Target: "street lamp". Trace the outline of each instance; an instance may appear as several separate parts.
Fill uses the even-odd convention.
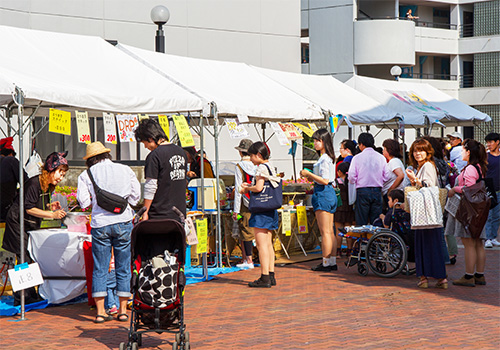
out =
[[[158,26],[156,33],[155,40],[155,51],[158,52],[165,53],[165,39],[164,35],[163,26],[169,21],[170,15],[168,8],[162,5],[158,5],[153,8],[150,15],[152,22]]]
[[[402,70],[400,66],[396,65],[392,67],[390,71],[390,74],[395,77],[395,80],[398,81],[400,76],[401,76],[402,72]]]

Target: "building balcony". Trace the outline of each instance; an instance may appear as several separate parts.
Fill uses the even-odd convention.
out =
[[[388,19],[383,19],[379,20],[363,20],[354,22],[354,65],[387,64],[415,65],[415,22],[406,20]]]
[[[463,88],[459,89],[459,100],[464,103],[475,106],[478,105],[496,105],[500,104],[500,87],[472,87],[468,88]]]
[[[458,30],[445,29],[434,27],[417,26],[415,29],[415,52],[455,55],[458,53],[458,38],[459,40]]]

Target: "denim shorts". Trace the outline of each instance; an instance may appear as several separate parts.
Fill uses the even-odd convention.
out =
[[[336,194],[334,188],[330,185],[324,185],[314,184],[314,192],[312,198],[313,211],[322,210],[331,213],[335,213],[337,206],[337,199]]]
[[[92,238],[92,251],[94,263],[92,290],[92,297],[107,297],[107,292],[108,272],[111,256],[111,249],[113,246],[115,262],[116,288],[116,295],[119,297],[130,297],[131,263],[131,233],[133,226],[131,222],[123,223],[114,224],[98,228],[92,228],[91,232]]]
[[[277,210],[270,211],[257,213],[252,213],[249,222],[249,227],[261,228],[262,229],[275,230],[279,228],[279,216]]]

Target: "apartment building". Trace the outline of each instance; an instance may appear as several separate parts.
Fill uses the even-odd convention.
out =
[[[402,79],[416,80],[430,84],[492,117],[493,123],[463,130],[466,137],[475,137],[480,141],[489,130],[500,131],[500,0],[486,1],[450,0],[302,0],[302,73],[330,74],[344,82],[354,74],[391,80],[390,68],[398,64],[403,70]]]

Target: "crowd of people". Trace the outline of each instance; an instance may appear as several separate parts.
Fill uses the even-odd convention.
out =
[[[312,206],[321,236],[322,261],[311,270],[325,272],[338,270],[337,259],[343,254],[352,255],[353,241],[347,238],[347,249],[342,249],[342,238],[338,234],[345,226],[378,225],[386,227],[402,235],[411,233],[411,254],[414,258],[419,288],[429,288],[429,278],[437,279],[436,288],[448,289],[448,282],[445,264],[456,262],[458,252],[456,238],[460,238],[465,248],[465,274],[452,284],[463,286],[485,285],[485,248],[499,246],[500,205],[490,209],[482,234],[476,238],[452,215],[445,213],[443,224],[430,227],[410,227],[411,214],[404,210],[405,188],[412,186],[419,188],[447,188],[450,198],[485,178],[493,179],[495,195],[500,201],[500,135],[492,132],[486,136],[486,148],[474,139],[464,139],[458,131],[448,135],[449,142],[428,136],[416,139],[407,154],[397,140],[387,139],[377,149],[373,135],[361,132],[357,140],[343,140],[340,144],[339,157],[335,156],[331,133],[321,128],[311,135],[319,158],[311,170],[300,170],[300,176],[314,183]],[[139,181],[130,167],[112,161],[111,150],[98,141],[89,144],[84,158],[87,168],[78,178],[77,200],[82,208],[92,206],[91,220],[92,250],[94,261],[92,294],[97,306],[96,324],[113,319],[108,310],[115,302],[118,321],[127,321],[126,305],[130,296],[131,222],[135,212],[130,208],[139,202],[141,191]],[[235,197],[233,215],[233,228],[241,242],[243,259],[239,267],[253,268],[253,240],[257,246],[261,277],[247,285],[253,288],[269,288],[276,285],[273,233],[279,226],[278,208],[283,204],[281,197],[278,206],[268,199],[281,194],[281,177],[270,163],[271,151],[265,142],[243,139],[236,148],[241,160],[235,165]],[[200,177],[213,177],[214,173],[209,161],[192,148],[184,149],[170,142],[157,120],[143,119],[135,131],[135,136],[150,152],[145,161],[144,205],[146,209],[142,219],[179,219],[174,207],[186,215],[186,186],[189,179]],[[68,171],[67,152],[54,152],[47,157],[40,175],[30,178],[25,173],[25,232],[19,233],[19,197],[15,193],[20,174],[11,139],[0,140],[2,156],[0,165],[1,199],[1,219],[7,224],[2,248],[21,256],[19,241],[22,235],[27,243],[28,231],[38,229],[43,218],[62,219],[66,214],[59,202],[51,202],[51,193]],[[113,212],[102,207],[97,194],[96,186],[125,199],[128,204],[121,210]],[[108,296],[110,271],[114,271],[116,294],[108,306],[104,299]],[[38,297],[34,289],[27,292],[27,302],[36,301]],[[268,196],[263,207],[257,204],[264,192]]]

